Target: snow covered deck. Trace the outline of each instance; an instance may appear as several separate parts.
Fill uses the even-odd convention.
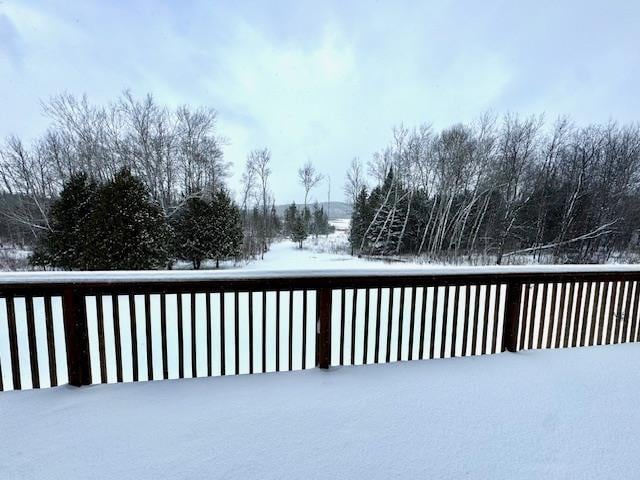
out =
[[[338,368],[330,371],[312,370],[285,373],[95,386],[78,389],[66,386],[51,389],[0,393],[0,473],[5,479],[139,479],[360,478],[364,479],[411,478],[533,479],[544,478],[637,478],[640,467],[640,411],[637,407],[640,390],[640,347],[633,343],[601,347],[507,353],[489,356]]]

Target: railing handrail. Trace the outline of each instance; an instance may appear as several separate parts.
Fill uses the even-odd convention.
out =
[[[608,264],[604,265],[538,265],[516,266],[450,266],[438,267],[420,266],[400,268],[394,265],[383,268],[334,269],[262,270],[231,269],[227,270],[146,270],[132,271],[88,271],[20,272],[0,272],[0,286],[21,285],[43,285],[47,284],[66,285],[121,284],[195,282],[253,281],[281,279],[286,280],[331,279],[392,278],[502,277],[506,280],[524,277],[566,277],[587,275],[591,276],[636,274],[640,275],[640,265],[632,264]]]

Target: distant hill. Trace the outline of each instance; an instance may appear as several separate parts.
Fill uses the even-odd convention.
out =
[[[352,208],[351,205],[344,202],[333,202],[318,202],[318,205],[322,207],[327,211],[329,216],[329,220],[349,218],[351,217]],[[276,205],[276,210],[279,216],[283,216],[286,209],[289,205]],[[310,205],[310,209],[313,205],[313,204]]]

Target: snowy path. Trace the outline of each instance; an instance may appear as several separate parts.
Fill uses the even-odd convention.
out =
[[[636,343],[612,346],[548,351],[334,369],[329,372],[314,370],[288,373],[87,387],[79,390],[69,387],[32,391],[0,393],[0,471],[6,479],[76,479],[348,478],[469,478],[476,479],[551,478],[636,478],[640,467],[640,411],[637,407],[640,379],[640,349]]]

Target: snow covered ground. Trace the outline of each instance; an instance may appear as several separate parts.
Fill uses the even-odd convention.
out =
[[[640,351],[636,344],[501,354],[490,356],[339,368],[328,371],[312,370],[273,374],[96,386],[79,389],[67,387],[0,394],[0,471],[5,479],[170,479],[399,478],[537,479],[542,478],[636,478],[640,467],[640,411],[637,407]]]

